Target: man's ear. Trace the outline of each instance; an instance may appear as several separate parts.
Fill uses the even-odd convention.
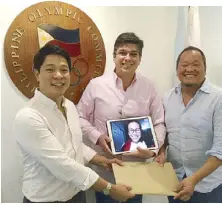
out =
[[[39,82],[39,74],[40,74],[38,70],[34,69],[33,72],[38,82]]]

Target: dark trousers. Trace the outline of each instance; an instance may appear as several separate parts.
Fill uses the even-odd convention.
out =
[[[212,191],[207,193],[202,193],[194,191],[194,192],[190,200],[186,201],[182,201],[178,199],[174,200],[173,197],[174,196],[168,196],[169,203],[222,203],[222,184],[220,185]],[[186,178],[186,175],[183,177]]]
[[[78,193],[69,200],[65,201],[53,201],[49,202],[47,201],[42,203],[86,203],[86,199],[85,192],[81,191]],[[36,203],[29,200],[25,197],[24,196],[23,203]]]
[[[105,195],[104,194],[100,192],[97,192],[95,193],[96,197],[96,203],[119,203],[119,201],[115,200],[109,196]],[[127,203],[142,203],[142,195],[136,195],[135,197],[130,199],[125,202]]]

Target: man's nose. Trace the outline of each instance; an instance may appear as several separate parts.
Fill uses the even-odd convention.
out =
[[[63,76],[60,71],[56,71],[54,75],[54,78],[62,78]]]
[[[189,71],[187,72],[191,71],[191,73],[194,69],[193,65],[189,65],[188,67],[187,65],[186,71]]]
[[[130,60],[131,58],[131,57],[130,53],[127,53],[125,57],[125,60]]]

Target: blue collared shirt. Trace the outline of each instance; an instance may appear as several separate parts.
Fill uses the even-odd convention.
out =
[[[215,87],[205,80],[205,81],[201,87],[187,105],[186,108],[182,100],[181,85],[177,86],[164,96],[165,120],[168,137],[169,147],[167,153],[168,161],[172,162],[173,165],[179,179],[181,180],[184,175],[190,176],[204,165],[210,154],[222,160],[222,91]],[[211,191],[222,183],[222,166],[219,166],[213,173],[206,177],[195,186],[195,191],[205,193]]]

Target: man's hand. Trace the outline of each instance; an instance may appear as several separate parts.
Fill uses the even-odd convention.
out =
[[[166,156],[164,152],[161,153],[157,156],[155,157],[154,161],[160,164],[160,166],[164,166],[164,164],[166,161]]]
[[[107,158],[98,154],[96,154],[92,159],[90,162],[92,164],[103,167],[108,170],[111,170],[112,168],[112,163],[115,163],[121,166],[123,166],[123,162],[120,160],[116,158],[111,159],[107,159]]]
[[[111,159],[107,159],[107,157],[102,166],[106,169],[108,170],[112,170],[112,164],[115,163],[119,165],[119,166],[123,166],[124,165],[122,161],[116,158]]]
[[[194,188],[196,184],[193,180],[192,177],[189,177],[184,179],[176,186],[176,188],[172,190],[177,193],[174,197],[174,199],[179,199],[183,201],[187,201],[191,198],[192,194],[193,196]]]
[[[122,154],[125,156],[132,156],[141,158],[146,159],[148,159],[156,155],[155,154],[153,151],[152,151],[148,149],[143,149],[140,147],[137,148],[138,151],[137,152],[133,152]]]
[[[112,185],[112,187],[110,191],[110,194],[109,194],[113,199],[123,202],[127,201],[129,199],[134,197],[136,195],[132,193],[129,191],[133,189],[129,186],[128,186],[121,184],[115,184],[117,185]]]
[[[98,139],[97,144],[101,146],[104,151],[110,153],[112,155],[113,155],[110,148],[108,144],[109,142],[110,144],[111,140],[107,135],[101,135]]]

